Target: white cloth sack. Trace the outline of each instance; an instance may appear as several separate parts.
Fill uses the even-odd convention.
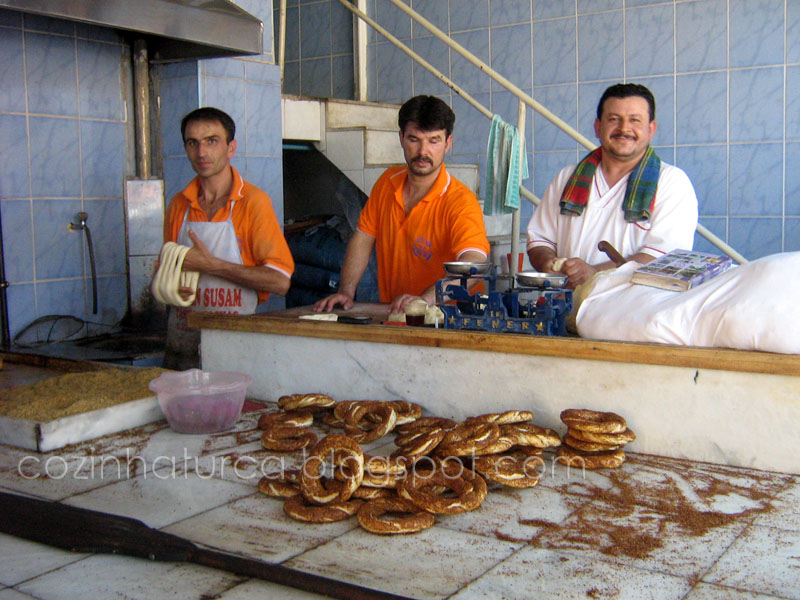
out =
[[[671,291],[630,283],[630,278],[638,263],[630,262],[617,269],[600,273],[593,280],[591,289],[577,311],[576,322],[579,335],[585,338],[621,341],[648,342],[707,347],[719,347],[793,354],[800,354],[800,251],[771,255],[732,269],[688,291]]]

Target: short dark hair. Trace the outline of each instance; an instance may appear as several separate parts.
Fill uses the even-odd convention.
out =
[[[442,100],[434,96],[420,95],[407,100],[401,107],[398,116],[398,125],[403,133],[408,123],[412,122],[423,131],[446,130],[448,137],[453,133],[455,119],[455,115],[451,108]]]
[[[648,102],[649,108],[649,115],[650,121],[655,120],[655,100],[651,91],[643,85],[631,83],[618,83],[607,88],[601,97],[597,107],[597,120],[602,118],[604,102],[609,98],[625,98],[635,96],[642,97]]]
[[[194,110],[184,116],[181,122],[181,130],[182,138],[185,144],[185,133],[188,123],[194,121],[217,121],[222,125],[226,132],[227,136],[226,142],[229,143],[235,138],[235,124],[232,118],[228,114],[221,110],[213,107],[203,107]]]

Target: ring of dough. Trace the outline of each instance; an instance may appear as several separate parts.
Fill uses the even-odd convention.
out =
[[[160,302],[174,306],[187,307],[194,303],[200,274],[195,271],[182,271],[182,267],[186,254],[191,248],[171,242],[166,242],[162,248],[159,259],[159,267],[151,285],[151,291],[154,297]],[[184,300],[178,292],[178,287],[188,287],[193,290],[191,296]]]

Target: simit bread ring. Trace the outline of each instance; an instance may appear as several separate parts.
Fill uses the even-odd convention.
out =
[[[568,409],[561,412],[561,420],[570,428],[597,433],[619,433],[623,432],[628,428],[624,418],[612,412],[602,412],[586,409]]]
[[[407,401],[399,400],[387,401],[395,410],[397,417],[396,425],[413,422],[422,415],[423,409],[421,406]],[[380,420],[379,416],[370,414],[366,416],[368,419],[376,422]]]
[[[451,419],[435,417],[421,417],[412,422],[400,425],[401,426],[396,427],[396,432],[401,435],[406,434],[419,428],[439,427],[448,430],[456,426],[457,423]]]
[[[317,441],[317,435],[305,428],[272,425],[263,431],[261,438],[262,445],[266,448],[270,450],[287,452],[299,450],[314,445]]]
[[[435,452],[437,456],[466,456],[470,454],[480,454],[483,449],[495,443],[500,436],[500,429],[498,424],[481,421],[469,422],[465,421],[447,432],[441,444],[437,447]]]
[[[355,499],[355,500],[331,502],[322,506],[311,505],[307,503],[302,493],[287,498],[284,504],[284,512],[290,517],[299,521],[313,523],[329,523],[343,520],[352,516],[357,513],[364,501]]]
[[[330,434],[321,440],[313,447],[305,461],[301,473],[300,486],[303,496],[310,502],[325,504],[337,499],[345,502],[361,484],[364,476],[364,456],[360,446],[354,439],[342,434]],[[334,466],[344,467],[349,475],[340,489],[330,489],[324,485],[321,469],[329,457]]]
[[[395,458],[384,456],[371,456],[365,455],[365,461],[364,466],[365,470],[375,475],[387,473],[395,475],[405,475],[408,461],[402,458]]]
[[[303,408],[316,409],[331,407],[335,404],[335,400],[327,395],[319,393],[312,393],[308,394],[295,394],[280,397],[278,401],[278,407],[286,411],[290,411]]]
[[[574,438],[588,442],[594,442],[604,444],[620,446],[634,441],[636,438],[635,434],[632,430],[628,429],[620,433],[613,434],[595,433],[570,428],[567,433]]]
[[[488,490],[485,480],[478,474],[465,468],[459,476],[440,468],[424,475],[414,472],[401,481],[398,487],[398,495],[418,507],[430,512],[438,514],[455,514],[473,510],[479,507],[485,498]],[[427,488],[441,486],[455,492],[455,498],[435,493]]]
[[[561,441],[558,435],[554,430],[537,426],[529,423],[515,423],[517,424],[500,425],[501,436],[511,439],[514,445],[521,446],[531,446],[539,448],[546,448],[560,445]]]
[[[595,442],[588,442],[574,437],[569,433],[576,430],[569,429],[563,440],[565,444],[580,452],[592,452],[614,450],[620,446],[616,445],[603,444]]]
[[[344,420],[345,433],[360,443],[369,443],[384,436],[395,428],[397,412],[389,402],[365,401],[354,405],[345,413]],[[376,421],[370,422],[365,418],[370,415],[376,416]]]
[[[259,480],[258,487],[259,491],[269,496],[276,497],[289,497],[300,493],[299,487],[296,485],[282,479],[275,479],[265,476]]]
[[[625,453],[620,449],[608,451],[591,453],[586,453],[574,450],[565,444],[558,448],[556,462],[559,462],[569,467],[578,467],[587,469],[608,468],[617,468],[625,461]]]
[[[295,427],[307,427],[313,424],[313,413],[309,410],[297,410],[297,411],[266,413],[261,416],[258,421],[258,428],[265,429],[272,425],[277,425]]]
[[[487,478],[507,486],[518,488],[527,488],[535,486],[539,480],[539,474],[525,461],[509,455],[492,455],[473,458],[473,469]]]
[[[334,417],[343,423],[346,414],[352,407],[358,403],[358,401],[351,401],[341,401],[336,403],[333,407],[333,413]]]
[[[435,516],[431,513],[420,509],[397,497],[372,500],[365,503],[359,510],[357,517],[360,524],[364,529],[372,533],[384,535],[414,533],[430,527],[435,523]],[[392,518],[387,515],[390,513],[400,513],[409,515],[399,518]]]
[[[499,425],[506,424],[527,422],[533,419],[533,413],[529,411],[515,410],[510,410],[502,413],[490,413],[468,418],[466,422],[481,421],[495,423]]]
[[[420,429],[419,431],[407,434],[402,438],[399,435],[395,442],[401,447],[392,453],[390,457],[398,459],[403,456],[413,458],[426,455],[434,450],[441,442],[445,436],[445,431],[440,428],[434,428],[430,429]]]
[[[397,498],[396,493],[393,489],[374,487],[366,487],[362,485],[354,491],[352,498],[367,500],[373,500],[373,499],[390,497]]]

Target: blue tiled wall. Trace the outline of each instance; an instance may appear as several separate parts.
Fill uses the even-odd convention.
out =
[[[331,97],[350,99],[354,97],[353,56],[353,25],[352,14],[336,0],[287,0],[286,32],[283,93],[314,97],[327,98]],[[275,40],[279,39],[279,1],[274,3],[273,19]]]
[[[656,93],[659,129],[654,142],[663,159],[685,169],[697,187],[702,223],[750,259],[775,252],[800,250],[800,22],[800,3],[793,0],[472,0],[404,0],[591,140],[597,100],[607,86],[620,81],[642,82]],[[369,38],[369,94],[372,101],[398,103],[414,94],[433,93],[449,101],[458,115],[452,161],[485,163],[489,121],[372,29]],[[386,0],[368,0],[368,13],[494,112],[516,121],[516,106],[507,93]],[[526,133],[533,175],[526,185],[540,196],[559,168],[578,159],[585,150],[543,118],[528,111]],[[320,55],[328,46],[315,44],[324,22],[314,15],[336,10],[337,0],[296,1],[290,3],[287,59],[293,62],[293,73],[306,71],[304,50],[313,46],[317,62],[336,55]],[[285,91],[309,93],[294,74]],[[696,248],[713,251],[713,247],[698,235]],[[348,43],[351,31],[330,29]],[[523,215],[533,211],[529,202]]]
[[[133,172],[129,153],[130,113],[126,108],[130,75],[122,65],[130,64],[128,49],[112,31],[0,9],[0,134],[0,211],[3,234],[3,257],[6,273],[11,338],[34,319],[49,314],[71,315],[95,324],[112,325],[121,319],[127,310],[127,285],[123,207],[123,180]],[[97,314],[93,314],[90,262],[84,233],[69,231],[68,226],[82,210],[87,213],[95,252],[98,292]],[[104,326],[90,325],[89,330],[103,331]]]

